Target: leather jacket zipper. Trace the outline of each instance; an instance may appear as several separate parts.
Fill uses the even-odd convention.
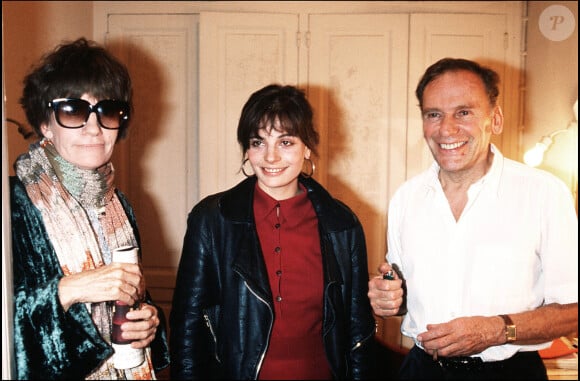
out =
[[[270,320],[266,345],[260,356],[260,357],[256,370],[255,374],[254,379],[257,379],[260,370],[265,356],[266,351],[269,346],[270,339],[272,331],[273,321],[273,312],[269,304],[262,298],[254,292],[247,282],[244,282],[245,286],[249,289],[249,291],[268,307],[270,314],[271,319]]]
[[[209,328],[211,334],[214,341],[214,348],[215,346],[214,355],[215,359],[220,363],[221,363],[217,351],[217,339],[213,328],[210,321],[209,317],[207,313],[205,313],[203,314],[206,326]]]
[[[364,343],[374,336],[374,332],[372,332],[372,333],[362,340],[355,343],[355,345],[351,348],[351,352],[355,351],[356,350],[364,344],[362,343]]]

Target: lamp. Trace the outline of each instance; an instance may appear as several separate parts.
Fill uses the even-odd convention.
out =
[[[553,143],[553,137],[563,132],[567,131],[567,129],[563,129],[552,132],[549,136],[543,136],[539,142],[531,149],[527,151],[524,155],[524,161],[527,165],[532,167],[536,167],[542,163],[544,157],[544,153],[548,150]]]
[[[531,149],[526,152],[523,157],[524,161],[528,166],[535,167],[542,163],[544,157],[544,153],[548,150],[553,143],[553,138],[560,133],[568,131],[572,126],[577,126],[578,110],[578,101],[576,100],[573,109],[576,121],[570,123],[567,128],[558,130],[555,131],[546,136],[543,136],[539,142]]]

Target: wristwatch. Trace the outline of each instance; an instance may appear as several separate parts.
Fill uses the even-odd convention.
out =
[[[504,320],[505,326],[505,330],[506,342],[508,343],[513,342],[517,340],[517,330],[516,326],[508,315],[498,315]]]

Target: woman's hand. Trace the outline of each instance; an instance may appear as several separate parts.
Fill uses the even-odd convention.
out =
[[[131,343],[133,348],[145,348],[152,342],[155,337],[157,328],[160,323],[156,307],[142,302],[139,309],[134,310],[127,313],[126,316],[129,320],[121,325],[122,335],[123,339],[127,339],[136,340]]]
[[[59,297],[64,310],[67,311],[70,306],[76,303],[96,303],[106,301],[121,301],[127,304],[132,305],[141,300],[145,290],[145,285],[143,276],[139,265],[135,264],[119,263],[115,262],[95,269],[88,270],[62,277],[59,283]]]

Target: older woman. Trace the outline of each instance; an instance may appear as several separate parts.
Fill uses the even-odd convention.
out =
[[[30,124],[40,139],[31,145],[29,150],[15,161],[16,176],[11,178],[11,211],[15,305],[14,316],[16,370],[18,379],[136,379],[155,378],[155,371],[166,367],[169,361],[165,330],[161,311],[153,305],[145,289],[140,265],[111,262],[114,249],[126,246],[139,246],[139,237],[133,210],[124,196],[115,186],[113,166],[110,161],[116,142],[126,135],[131,108],[131,81],[126,68],[107,51],[95,43],[82,39],[61,45],[44,57],[25,78],[21,102]],[[111,345],[112,319],[112,300],[139,306],[125,316],[131,320],[122,326],[123,339],[132,340],[131,347],[145,349],[145,360],[140,365],[127,369],[116,369],[112,359],[114,351]]]

